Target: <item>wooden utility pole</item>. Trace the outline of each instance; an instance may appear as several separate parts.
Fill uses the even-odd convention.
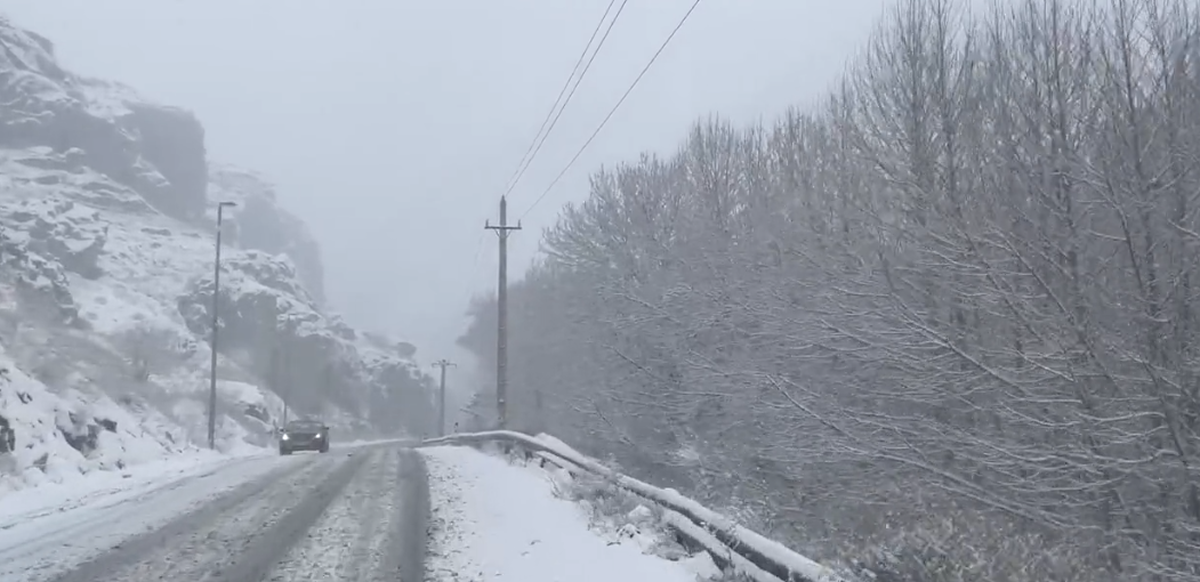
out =
[[[446,436],[445,428],[446,397],[446,367],[456,367],[456,364],[445,359],[432,363],[433,366],[441,368],[440,379],[438,412],[439,416],[439,436]]]
[[[507,239],[511,231],[521,229],[520,221],[514,226],[507,225],[506,199],[503,195],[500,199],[500,225],[492,225],[485,221],[485,229],[496,231],[499,241],[499,259],[497,301],[497,367],[496,382],[498,429],[505,429],[507,416],[506,403],[507,381],[507,246]]]

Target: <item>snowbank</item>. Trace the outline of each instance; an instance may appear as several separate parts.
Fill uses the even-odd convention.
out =
[[[4,350],[0,347],[0,420],[0,425],[6,425],[16,433],[15,450],[0,454],[0,495],[7,497],[12,491],[38,485],[59,484],[68,487],[90,474],[100,471],[124,471],[138,465],[185,453],[199,453],[199,448],[188,443],[173,431],[173,423],[151,411],[140,418],[104,395],[68,390],[63,395],[52,392],[44,384],[18,368]]]
[[[842,578],[834,571],[789,549],[781,544],[746,528],[671,489],[661,489],[613,471],[598,462],[580,453],[551,435],[541,434],[535,437],[511,431],[485,431],[476,433],[464,433],[424,441],[424,445],[455,444],[474,444],[496,441],[513,443],[559,457],[566,462],[610,479],[615,485],[653,501],[667,510],[672,525],[710,550],[717,559],[727,558],[740,571],[760,582],[794,581],[801,582],[842,582]],[[710,547],[714,542],[720,545],[719,549]]]
[[[96,503],[101,500],[105,503],[116,503],[136,496],[146,490],[168,482],[204,474],[241,459],[257,456],[269,456],[274,453],[261,449],[244,448],[231,455],[200,449],[131,466],[119,471],[99,471],[88,475],[87,479],[71,479],[59,482],[48,482],[38,486],[0,494],[0,529],[5,529],[8,524],[34,519],[38,517]]]
[[[481,581],[519,580],[529,582],[642,580],[660,582],[694,582],[696,574],[685,565],[644,553],[637,543],[613,543],[590,531],[588,520],[577,504],[555,497],[555,487],[542,470],[512,466],[503,460],[468,448],[436,447],[422,450],[429,476],[433,546],[427,560],[427,578],[442,581],[466,579]]]

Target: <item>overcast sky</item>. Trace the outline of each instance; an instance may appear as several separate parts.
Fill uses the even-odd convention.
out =
[[[258,170],[277,184],[284,204],[310,223],[322,245],[329,295],[336,309],[355,325],[389,332],[416,345],[421,360],[465,357],[453,341],[465,329],[464,309],[471,295],[495,289],[496,236],[482,231],[484,219],[496,220],[499,196],[609,1],[597,0],[0,0],[0,9],[22,25],[55,41],[60,59],[77,72],[124,82],[153,100],[192,109],[206,125],[209,158]],[[510,197],[509,217],[523,216],[526,229],[510,238],[513,270],[521,271],[536,253],[540,230],[552,224],[563,203],[585,198],[588,174],[599,166],[633,158],[641,151],[673,151],[695,118],[715,112],[741,123],[772,118],[791,105],[806,105],[822,97],[864,43],[889,0],[705,0],[577,164],[537,207],[523,214],[581,146],[691,4],[691,0],[633,0],[628,5],[540,154]]]

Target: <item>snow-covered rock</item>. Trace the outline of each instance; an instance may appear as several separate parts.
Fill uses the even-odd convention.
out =
[[[429,423],[432,381],[413,364],[411,345],[357,333],[323,307],[323,273],[318,246],[305,225],[279,205],[273,185],[253,172],[207,161],[203,127],[190,112],[148,102],[127,87],[74,75],[57,64],[50,41],[19,28],[0,16],[0,366],[9,369],[9,380],[0,379],[0,425],[16,432],[17,451],[0,453],[0,483],[9,488],[173,454],[205,441],[217,201],[237,202],[224,221],[220,302],[221,352],[218,356],[218,449],[270,445],[286,399],[296,414],[323,416],[337,430],[361,438],[383,431],[420,431]]]
[[[324,305],[324,271],[318,244],[305,223],[279,205],[274,185],[258,174],[242,168],[209,162],[209,199],[216,201],[231,201],[238,205],[229,210],[231,220],[230,240],[243,248],[262,250],[269,253],[287,255],[295,266],[296,273],[306,290],[319,305]]]
[[[197,448],[185,440],[174,422],[161,412],[124,406],[106,394],[70,389],[57,393],[51,391],[45,384],[18,368],[6,352],[0,349],[0,425],[15,429],[14,450],[0,455],[0,493],[32,484],[70,479],[97,470],[123,469],[128,466]]]
[[[428,410],[429,403],[418,400],[432,391],[427,376],[421,374],[415,363],[403,356],[399,345],[387,346],[375,335],[360,335],[335,316],[326,316],[300,283],[294,264],[286,258],[257,251],[242,251],[224,262],[218,305],[220,332],[228,351],[244,354],[247,363],[259,363],[261,374],[269,376],[277,366],[287,369],[280,381],[286,385],[289,402],[299,409],[314,412],[327,402],[354,416],[365,415],[382,429],[399,429],[401,425],[416,426],[423,420],[414,416]],[[194,279],[179,299],[179,309],[192,333],[207,337],[212,325],[211,312],[214,281],[210,273]]]
[[[17,28],[6,20],[0,22],[0,92],[0,128],[0,145],[20,149],[45,145],[63,153],[76,148],[80,163],[138,192],[145,200],[167,215],[185,219],[200,216],[206,205],[207,172],[203,128],[193,115],[180,109],[153,104],[121,85],[84,78],[67,72],[57,64],[50,41]]]

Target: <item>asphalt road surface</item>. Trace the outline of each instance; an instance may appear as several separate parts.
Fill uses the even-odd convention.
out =
[[[422,458],[413,451],[396,445],[370,445],[321,453],[233,461],[210,472],[161,484],[123,499],[74,509],[56,522],[55,515],[39,516],[25,523],[0,524],[0,581],[27,582],[289,582],[293,581],[422,582],[429,490]]]

